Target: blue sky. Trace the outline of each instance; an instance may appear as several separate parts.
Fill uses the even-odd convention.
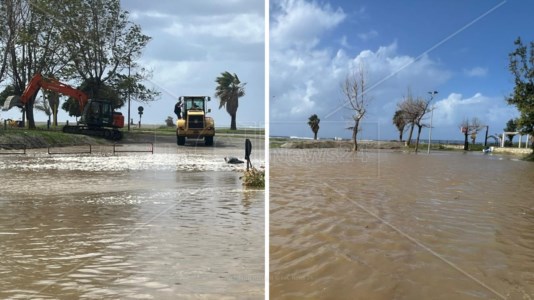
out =
[[[433,139],[462,139],[458,126],[463,119],[476,117],[489,127],[489,134],[500,133],[508,120],[519,115],[514,107],[507,105],[504,99],[513,90],[513,79],[508,70],[508,54],[514,50],[514,40],[520,35],[524,41],[532,41],[534,1],[475,0],[461,1],[327,1],[276,0],[270,2],[270,135],[313,136],[306,123],[309,116],[315,113],[322,119],[319,137],[350,136],[350,131],[343,128],[350,126],[351,111],[338,108],[343,105],[340,84],[355,64],[364,63],[371,88],[368,92],[371,100],[361,136],[368,139],[396,139],[398,134],[391,120],[397,105],[410,87],[414,96],[429,98],[428,91],[439,91],[433,101],[435,108],[433,116]],[[428,138],[428,132],[424,129],[422,136]]]
[[[212,97],[210,106],[217,127],[229,127],[231,119],[223,107],[219,110],[218,99],[213,97],[216,88],[215,78],[225,71],[236,73],[242,82],[246,82],[246,94],[240,101],[237,113],[237,128],[248,126],[265,127],[264,93],[265,71],[264,39],[265,35],[265,2],[261,0],[235,0],[231,2],[213,0],[189,1],[159,0],[155,1],[135,0],[121,0],[122,9],[130,11],[130,20],[140,25],[144,33],[152,37],[138,62],[142,66],[152,71],[153,77],[145,84],[161,92],[161,97],[156,101],[146,104],[132,101],[132,117],[136,124],[139,119],[136,108],[140,105],[144,106],[143,123],[164,125],[167,116],[175,117],[173,110],[178,97],[184,95],[206,95]],[[21,119],[20,110],[13,109],[7,112],[0,111],[0,118]],[[66,120],[74,121],[75,117],[69,117],[60,109],[59,118],[60,123]],[[36,111],[36,121],[46,121],[47,117],[44,113]],[[126,116],[128,107],[124,107],[119,110]],[[66,101],[64,96],[61,101]]]

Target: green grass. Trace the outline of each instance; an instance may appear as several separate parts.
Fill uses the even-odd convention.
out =
[[[283,138],[270,138],[269,141],[269,146],[271,149],[280,148],[281,146],[282,145],[288,141],[287,139]]]
[[[36,129],[31,130],[26,128],[8,128],[4,130],[3,126],[0,127],[0,144],[24,144],[30,148],[46,147],[50,145],[54,145],[63,144],[63,145],[93,143],[104,144],[110,141],[99,138],[91,137],[83,135],[69,134],[62,132],[63,125],[48,128],[46,124],[37,124]],[[130,131],[123,127],[121,130],[125,138],[131,137],[135,140],[137,135],[156,134],[160,136],[176,136],[176,127],[146,125],[140,128],[132,126]],[[215,134],[223,134],[240,136],[241,135],[248,135],[263,136],[265,131],[262,129],[245,129],[231,130],[228,128],[217,128]]]
[[[262,128],[249,128],[243,129],[231,130],[228,128],[216,128],[216,135],[217,133],[224,134],[246,134],[263,135],[265,134],[265,130]]]
[[[148,124],[144,127],[138,128],[135,126],[131,126],[129,133],[155,133],[161,134],[176,135],[176,127],[170,127],[165,125],[157,126]],[[216,134],[237,134],[241,135],[245,134],[264,135],[266,130],[263,128],[239,128],[236,130],[231,130],[227,127],[223,127],[219,128],[216,127]],[[54,127],[52,125],[48,131],[61,131],[63,126]],[[36,127],[39,129],[48,130],[46,124],[41,124]],[[124,132],[128,132],[126,124],[125,127],[121,129]]]
[[[216,134],[237,134],[241,135],[245,134],[264,135],[266,131],[262,128],[251,128],[243,129],[231,130],[228,128],[216,128],[215,130]],[[153,133],[155,130],[157,133],[168,134],[176,134],[176,127],[170,127],[163,125],[159,127],[154,129],[133,128],[132,132],[149,132]]]
[[[24,144],[28,147],[42,147],[48,145],[63,145],[85,143],[88,137],[81,135],[68,134],[58,130],[46,130],[38,129],[34,130],[22,129],[10,129],[8,130],[0,130],[0,139],[1,143],[10,144]]]

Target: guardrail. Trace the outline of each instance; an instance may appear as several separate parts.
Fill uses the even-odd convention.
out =
[[[56,144],[47,147],[47,153],[50,155],[60,155],[83,154],[93,154],[93,145],[89,144]],[[154,154],[154,143],[142,143],[120,144],[114,143],[112,147],[113,151],[113,154],[120,153],[150,153]],[[27,148],[25,144],[0,144],[0,155],[15,154],[27,154]],[[139,145],[145,145],[144,149]]]
[[[72,154],[91,154],[92,152],[92,148],[91,144],[71,145],[64,145],[58,144],[60,145],[56,145],[50,146],[48,147],[47,151],[49,155]],[[68,151],[52,152],[51,153],[51,149],[57,148],[61,148],[66,149],[64,148],[69,147]],[[83,146],[88,146],[88,151],[86,147],[80,151],[70,151],[73,148],[79,148]]]
[[[25,144],[0,144],[0,155],[18,154],[26,154],[26,149],[27,149]],[[15,150],[22,150],[22,153],[20,152],[5,152],[1,150],[8,150],[6,151]],[[16,148],[13,146],[21,146],[20,148]]]
[[[113,146],[113,154],[118,153],[124,153],[147,152],[154,153],[154,147],[153,143],[145,143],[125,144],[120,144],[114,143]],[[128,149],[128,146],[137,146],[141,144],[150,146],[149,149],[145,150],[135,149]],[[122,149],[116,149],[119,148],[126,148],[126,150]]]

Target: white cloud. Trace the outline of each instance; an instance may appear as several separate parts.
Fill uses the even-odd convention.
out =
[[[468,69],[464,69],[463,71],[466,76],[471,77],[483,77],[487,75],[488,74],[488,70],[487,68],[479,67],[473,67],[475,68]]]
[[[490,97],[486,96],[481,93],[476,93],[472,96],[466,98],[462,95],[457,93],[451,93],[445,98],[435,102],[434,120],[437,126],[454,126],[459,127],[459,124],[465,119],[471,119],[475,117],[479,118],[484,123],[501,123],[517,116],[517,110],[512,106],[505,105],[503,97]]]
[[[153,78],[146,85],[153,86],[162,93],[161,100],[145,105],[145,112],[143,119],[150,119],[163,122],[166,116],[173,116],[172,109],[178,97],[185,95],[204,95],[213,97],[208,107],[212,110],[211,115],[215,118],[217,126],[229,126],[230,118],[224,109],[219,109],[219,99],[213,98],[216,85],[215,79],[222,71],[213,70],[229,70],[236,73],[242,81],[247,83],[245,96],[239,100],[239,109],[237,113],[237,119],[238,125],[255,123],[264,127],[264,79],[263,72],[256,72],[263,67],[263,62],[251,62],[237,63],[233,62],[187,61],[180,62],[151,60],[141,62],[150,68],[159,71],[154,73]]]
[[[469,98],[463,98],[462,94],[452,93],[446,98],[435,102],[435,110],[434,114],[436,122],[436,125],[454,126],[460,124],[463,119],[475,117],[468,115],[472,113],[473,108],[478,106],[482,103],[488,101],[488,98],[479,93],[476,94]]]
[[[278,6],[278,13],[274,15],[271,21],[270,39],[273,46],[279,48],[293,47],[296,46],[304,48],[310,48],[315,46],[318,41],[320,36],[326,31],[335,27],[345,19],[346,15],[341,8],[333,9],[328,4],[320,5],[314,2],[309,2],[301,0],[282,0],[274,4]]]
[[[367,73],[369,94],[373,99],[373,106],[377,108],[369,110],[373,118],[380,119],[385,106],[390,110],[394,109],[396,105],[387,105],[392,102],[396,103],[401,98],[407,87],[412,86],[414,92],[426,95],[426,91],[418,91],[417,87],[431,89],[446,81],[450,76],[450,72],[441,69],[439,65],[428,57],[424,56],[419,59],[397,53],[397,44],[393,44],[381,47],[375,51],[365,50],[352,57],[343,50],[338,50],[335,54],[328,50],[316,49],[305,51],[293,49],[282,51],[271,51],[271,93],[276,96],[276,100],[271,105],[271,117],[283,119],[288,118],[302,118],[313,113],[319,113],[324,116],[334,111],[342,105],[340,90],[340,85],[344,78],[359,64],[363,64]],[[299,108],[289,110],[283,109],[287,105],[293,105]],[[385,119],[390,120],[389,114]]]
[[[162,30],[185,41],[192,40],[196,41],[212,37],[219,38],[232,39],[242,43],[263,43],[264,39],[263,20],[256,15],[250,14],[242,14],[238,15],[206,16],[199,16],[192,18],[174,20],[172,25]]]
[[[130,0],[121,2],[124,9],[130,11],[131,20],[140,25],[144,33],[152,37],[139,63],[153,72],[153,79],[147,84],[155,86],[163,94],[159,100],[147,105],[142,119],[153,122],[162,123],[166,116],[173,115],[172,108],[178,96],[192,94],[213,96],[215,88],[215,78],[225,71],[236,73],[243,82],[247,82],[246,95],[240,100],[237,120],[238,126],[242,122],[255,122],[264,124],[264,3],[260,1],[239,0],[223,1],[210,0],[196,1],[159,1]],[[229,126],[230,118],[224,109],[218,110],[218,99],[213,99],[210,106],[218,126]]]
[[[223,1],[217,0],[187,1],[157,1],[135,0],[122,0],[121,3],[122,7],[134,14],[134,13],[151,11],[158,12],[175,16],[179,16],[183,17],[196,15],[201,16],[233,14],[246,13],[250,13],[263,14],[264,7],[263,2],[246,0],[227,0]]]
[[[357,34],[357,35],[362,41],[366,41],[370,39],[376,38],[378,36],[378,32],[375,30],[370,30],[370,31]]]

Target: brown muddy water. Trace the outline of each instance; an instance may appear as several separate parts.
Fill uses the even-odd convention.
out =
[[[237,167],[225,163],[223,157],[227,155],[241,156],[242,149],[179,147],[169,145],[163,148],[156,146],[155,153],[124,153],[113,155],[108,153],[48,155],[45,148],[25,155],[0,155],[0,172],[2,180],[0,187],[0,299],[196,299],[247,298],[262,299],[264,294],[264,192],[243,189]],[[263,164],[263,152],[253,150],[253,160],[258,166]]]
[[[534,299],[534,164],[511,157],[487,155],[481,153],[435,152],[429,155],[375,150],[356,154],[336,149],[316,149],[310,150],[276,149],[270,151],[270,297],[277,299]]]

